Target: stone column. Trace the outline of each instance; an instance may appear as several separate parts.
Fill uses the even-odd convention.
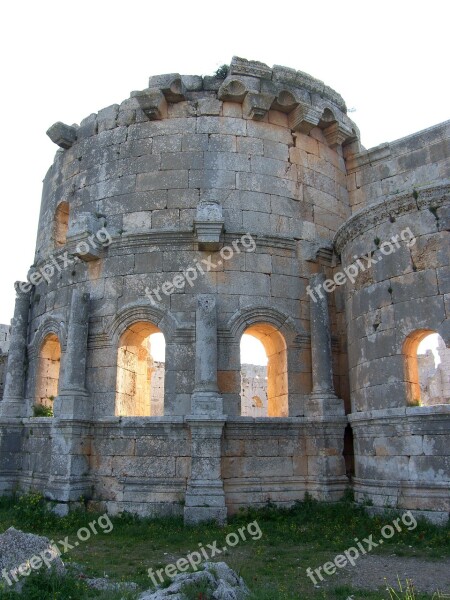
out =
[[[23,292],[29,284],[16,282],[15,287],[17,293],[13,320],[12,320],[10,344],[6,367],[6,375],[3,399],[0,403],[0,418],[2,422],[2,429],[0,437],[0,463],[3,467],[0,476],[0,494],[12,492],[18,485],[22,471],[22,463],[23,457],[22,450],[23,434],[24,430],[22,417],[26,417],[27,413],[24,396],[27,367],[27,343],[30,300],[31,291]]]
[[[89,294],[81,294],[74,289],[70,307],[67,342],[61,368],[62,381],[59,394],[54,404],[55,416],[52,429],[52,450],[49,481],[46,491],[47,496],[58,502],[54,511],[63,515],[68,512],[70,504],[76,502],[81,496],[88,497],[91,492],[92,483],[89,477],[90,427],[93,411],[91,400],[85,386],[87,345],[89,313]]]
[[[219,398],[217,380],[217,313],[215,296],[206,294],[197,296],[196,325],[196,335],[195,386],[192,398],[191,412],[195,415],[223,415],[223,409],[222,398]]]
[[[24,394],[26,374],[27,346],[28,326],[31,291],[23,292],[22,290],[27,284],[16,282],[15,287],[17,295],[16,298],[14,316],[12,323],[10,343],[7,362],[5,383],[3,399],[0,405],[0,415],[3,417],[13,417],[18,418],[26,416],[26,408],[24,404]]]
[[[315,292],[310,301],[311,347],[312,359],[312,376],[313,388],[307,408],[309,414],[328,415],[344,415],[343,402],[336,395],[334,390],[332,364],[331,335],[327,294],[322,287],[326,276],[322,273],[315,273],[310,278],[310,285],[312,289],[320,285],[320,290]]]
[[[196,324],[196,344],[195,387],[191,403],[191,415],[186,418],[191,434],[191,472],[187,487],[184,514],[185,523],[191,524],[213,520],[221,524],[226,521],[225,499],[221,474],[221,441],[225,419],[223,415],[222,400],[219,396],[217,382],[217,313],[215,295],[200,295],[197,299]]]
[[[85,387],[86,375],[87,343],[89,314],[89,294],[82,294],[75,289],[72,294],[66,348],[63,358],[61,369],[62,380],[58,397],[55,401],[55,417],[62,418],[90,419],[92,415],[92,406],[89,401],[89,396]]]

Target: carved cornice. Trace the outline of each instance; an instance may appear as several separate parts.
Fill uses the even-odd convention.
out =
[[[341,96],[322,82],[303,72],[279,66],[269,67],[263,63],[233,57],[226,78],[190,76],[185,76],[175,73],[150,77],[147,89],[132,92],[130,98],[124,101],[110,120],[109,127],[127,125],[147,119],[152,121],[166,119],[170,113],[168,105],[188,101],[190,105],[190,116],[202,115],[197,105],[200,98],[216,98],[223,101],[242,103],[244,119],[263,120],[270,109],[287,113],[291,130],[308,134],[311,129],[317,126],[323,129],[332,148],[353,141],[359,137],[358,129],[348,116],[345,104]],[[48,133],[52,140],[66,150],[78,142],[102,132],[101,110],[98,116],[92,115],[83,121],[80,128],[59,123],[51,127]]]
[[[436,208],[450,202],[450,183],[447,182],[439,185],[434,185],[422,188],[403,194],[394,196],[364,208],[357,212],[345,223],[340,227],[336,233],[334,240],[335,253],[340,254],[347,244],[366,231],[395,216],[401,215],[431,207]]]

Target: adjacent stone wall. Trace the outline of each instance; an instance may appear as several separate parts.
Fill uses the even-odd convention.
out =
[[[10,327],[7,325],[0,325],[0,401],[3,396],[3,392],[4,384],[6,373],[6,367],[7,355],[9,348]]]
[[[418,355],[418,366],[420,378],[421,396],[421,404],[426,405],[450,403],[450,348],[446,347],[441,337],[439,335],[437,349],[441,362],[435,367],[435,358],[433,353],[430,349],[423,355]]]
[[[436,510],[448,511],[450,507],[450,473],[448,459],[441,447],[449,426],[449,407],[445,405],[417,408],[409,405],[413,399],[410,393],[405,342],[418,332],[437,332],[450,345],[449,277],[450,269],[450,197],[448,185],[444,184],[380,201],[352,217],[336,236],[336,248],[341,257],[343,269],[369,253],[376,262],[364,270],[360,269],[354,283],[348,281],[342,289],[345,299],[352,413],[348,416],[354,432],[356,469],[355,488],[358,499],[370,498],[378,506],[388,503],[404,507],[428,510],[432,504]],[[397,236],[398,244],[384,245]]]
[[[242,416],[263,417],[268,415],[267,379],[267,366],[247,364],[241,364],[241,396]]]
[[[248,505],[262,506],[269,501],[282,505],[290,505],[296,500],[302,499],[306,491],[319,499],[331,501],[339,499],[348,484],[348,480],[345,474],[343,451],[344,440],[343,433],[347,422],[346,418],[325,419],[319,424],[310,419],[283,419],[275,420],[243,418],[229,419],[225,427],[222,464],[222,470],[226,500],[229,512],[233,513]]]
[[[347,170],[347,181],[350,203],[353,213],[367,206],[402,194],[413,189],[418,189],[450,179],[450,120],[393,142],[382,144],[374,148],[350,155],[346,162]]]

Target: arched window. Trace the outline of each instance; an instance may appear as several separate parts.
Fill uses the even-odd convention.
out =
[[[263,323],[253,325],[246,329],[241,339],[241,414],[245,416],[288,417],[288,392],[286,343],[281,333],[272,325]]]
[[[40,349],[38,359],[38,367],[35,398],[35,404],[53,410],[53,402],[58,393],[60,368],[61,354],[61,347],[58,337],[52,333],[45,337]]]
[[[69,220],[69,203],[64,201],[58,205],[55,213],[54,222],[54,234],[55,246],[58,247],[64,246],[66,243]]]
[[[409,335],[404,344],[405,366],[408,395],[408,405],[430,405],[450,403],[450,377],[449,373],[450,361],[450,349],[446,348],[444,341],[439,334],[430,330],[419,330]]]
[[[162,416],[164,412],[164,397],[165,347],[164,336],[156,326],[147,322],[137,322],[130,326],[122,335],[119,342],[117,365],[116,405],[116,415],[123,416]]]

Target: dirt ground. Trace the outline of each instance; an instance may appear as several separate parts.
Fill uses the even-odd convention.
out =
[[[386,583],[398,591],[398,580],[400,580],[404,589],[407,580],[413,580],[415,591],[429,593],[440,592],[450,599],[450,559],[432,561],[419,558],[409,557],[387,556],[368,555],[359,558],[354,567],[348,566],[342,569],[336,574],[339,579],[339,583],[350,585],[354,588],[376,590]],[[335,586],[337,579],[334,575],[333,583]],[[332,583],[329,579],[327,583]]]

